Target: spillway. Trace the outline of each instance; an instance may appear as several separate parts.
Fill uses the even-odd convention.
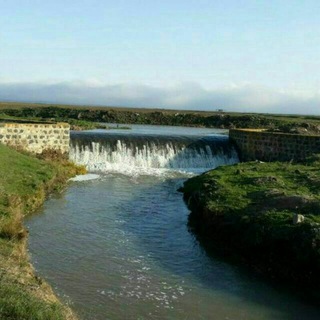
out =
[[[229,141],[228,136],[224,135],[192,136],[173,135],[131,134],[126,135],[122,134],[103,132],[73,132],[71,138],[70,159],[76,163],[81,165],[85,165],[90,172],[106,172],[113,171],[126,173],[134,170],[151,171],[155,169],[169,169],[187,171],[203,171],[214,168],[221,165],[232,164],[239,161],[236,151]]]

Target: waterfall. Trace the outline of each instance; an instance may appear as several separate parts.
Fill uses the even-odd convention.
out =
[[[238,162],[238,157],[236,152],[230,144],[227,136],[219,135],[201,137],[195,136],[175,136],[153,135],[124,135],[108,133],[86,132],[74,132],[71,136],[70,159],[77,164],[85,165],[89,172],[106,172],[113,171],[125,173],[129,173],[133,171],[150,172],[161,169],[192,172],[199,172],[208,170],[221,165],[232,164]]]

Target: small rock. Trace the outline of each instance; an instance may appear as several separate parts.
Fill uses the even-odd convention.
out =
[[[293,224],[303,223],[302,222],[304,221],[305,217],[303,215],[299,214],[294,214],[293,219]]]
[[[277,182],[277,178],[273,176],[268,176],[266,177],[260,177],[255,179],[255,183],[259,185],[272,182]]]

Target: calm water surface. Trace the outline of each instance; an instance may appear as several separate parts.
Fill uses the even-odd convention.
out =
[[[188,229],[187,222],[188,211],[183,202],[181,194],[176,191],[185,178],[176,174],[165,177],[142,176],[132,177],[119,174],[107,174],[94,181],[73,182],[64,193],[48,200],[41,212],[27,221],[30,232],[30,250],[34,264],[39,273],[48,280],[60,295],[72,302],[74,308],[83,319],[319,319],[319,309],[303,303],[286,292],[279,292],[254,278],[219,260],[208,256]]]

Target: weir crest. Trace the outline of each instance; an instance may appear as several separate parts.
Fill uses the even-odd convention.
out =
[[[161,169],[192,172],[202,172],[216,167],[222,165],[233,164],[239,161],[237,153],[229,141],[228,137],[223,135],[197,136],[176,136],[154,135],[125,135],[110,133],[84,132],[73,132],[71,135],[70,152],[70,159],[78,164],[85,165],[90,172],[112,172],[131,173],[132,171],[146,173]]]

